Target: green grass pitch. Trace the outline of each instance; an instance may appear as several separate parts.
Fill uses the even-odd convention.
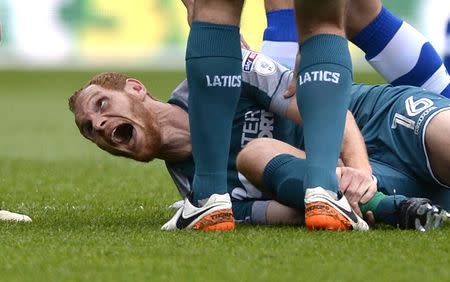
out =
[[[0,112],[2,121],[0,125],[0,207],[30,215],[34,219],[31,224],[0,223],[0,281],[303,281],[450,281],[450,227],[423,234],[417,232],[386,229],[378,229],[365,233],[350,232],[344,233],[309,232],[302,228],[285,227],[241,226],[229,233],[178,232],[166,233],[158,229],[174,213],[166,207],[179,198],[162,161],[144,164],[110,156],[99,150],[79,135],[67,106],[67,97],[86,82],[95,72],[22,72],[2,71],[0,75]],[[129,73],[146,83],[155,96],[165,100],[170,92],[184,76],[182,72]],[[382,81],[377,76],[357,75],[355,80],[377,82]]]

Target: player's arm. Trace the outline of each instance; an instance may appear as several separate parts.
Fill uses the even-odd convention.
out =
[[[349,110],[347,114],[341,150],[341,159],[345,166],[341,168],[337,172],[339,180],[339,189],[347,198],[353,209],[359,212],[359,203],[367,203],[377,191],[377,184],[372,175],[372,169],[368,157],[364,139],[359,129],[353,116]]]
[[[361,133],[351,112],[347,111],[346,123],[343,138],[341,152],[341,159],[345,166],[355,168],[365,172],[369,175],[372,175],[372,170],[369,161],[365,144],[364,139]]]

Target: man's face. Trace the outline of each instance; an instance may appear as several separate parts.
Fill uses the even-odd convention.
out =
[[[107,89],[101,87],[97,85],[91,85],[82,91],[76,101],[75,108],[75,121],[82,135],[96,144],[104,150],[114,155],[120,155],[140,161],[150,161],[157,155],[161,145],[161,135],[153,114],[149,109],[144,106],[145,99],[152,99],[147,96],[145,88],[134,80],[130,82],[128,80],[125,89],[120,91]]]

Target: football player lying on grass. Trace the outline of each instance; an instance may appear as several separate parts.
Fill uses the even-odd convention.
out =
[[[369,164],[363,139],[352,117],[348,115],[341,158],[345,166],[337,169],[340,179],[340,188],[355,208],[360,205],[364,215],[370,210],[376,221],[402,227],[422,230],[440,226],[446,216],[446,212],[426,199],[402,197],[427,197],[446,208],[450,208],[450,194],[446,187],[450,182],[449,170],[450,158],[448,147],[450,132],[450,100],[415,87],[394,87],[387,85],[367,85],[355,84],[352,88],[352,100],[350,108],[365,138],[370,158]],[[301,118],[296,110],[295,99],[282,97],[292,77],[292,72],[263,55],[243,50],[242,95],[234,118],[228,170],[228,187],[232,200],[233,213],[237,221],[264,224],[303,224],[303,209],[296,204],[303,203],[303,196],[298,177],[283,174],[285,165],[295,165],[296,169],[301,169],[303,161],[283,154],[288,153],[299,157],[298,152],[286,151],[284,147],[280,148],[280,156],[271,161],[278,149],[268,144],[271,155],[261,149],[261,159],[252,157],[253,149],[263,141],[255,143],[239,157],[240,167],[258,187],[253,186],[236,168],[236,156],[250,141],[262,137],[278,139],[296,148],[302,148],[301,129]],[[69,99],[69,107],[75,115],[75,121],[82,135],[112,154],[147,162],[155,158],[163,159],[187,206],[194,216],[188,220],[182,214],[162,226],[165,231],[185,227],[203,229],[203,221],[213,205],[208,201],[202,209],[189,205],[190,187],[195,166],[192,159],[187,111],[188,93],[185,81],[177,87],[168,103],[161,102],[151,96],[143,84],[137,80],[115,73],[105,73],[95,77]],[[344,212],[337,229],[348,229],[351,224],[359,220],[352,214],[348,215]],[[332,79],[328,73],[316,74],[324,79]],[[253,161],[260,161],[251,175]],[[212,83],[229,83],[219,78]],[[259,189],[271,192],[263,195]],[[377,183],[372,179],[372,174],[377,178]],[[375,193],[378,186],[379,191],[386,194]]]

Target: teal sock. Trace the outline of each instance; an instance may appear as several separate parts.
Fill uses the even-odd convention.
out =
[[[301,56],[297,92],[297,98],[298,106],[304,121],[304,128],[305,146],[307,157],[307,165],[304,182],[304,188],[310,188],[320,186],[335,192],[338,192],[338,183],[335,172],[337,161],[340,151],[347,109],[349,103],[352,80],[352,68],[347,39],[336,35],[323,34],[314,36],[303,43],[300,48]]]
[[[374,196],[368,203],[360,205],[361,211],[364,215],[368,211],[372,211],[375,219],[375,223],[382,223],[396,227],[398,223],[398,211],[397,207],[402,200],[406,199],[406,197],[402,195],[388,196],[378,191]]]
[[[369,211],[370,211],[374,212],[380,203],[385,197],[386,199],[386,195],[381,192],[376,192],[372,198],[366,203],[363,204],[359,204],[360,209],[363,215],[364,215]]]
[[[304,171],[306,167],[306,161],[287,154],[278,155],[269,162],[266,167],[263,174],[263,187],[268,190],[270,194],[274,195],[275,199],[280,203],[296,209],[300,211],[304,211],[304,199],[305,195],[303,187],[303,181]]]
[[[227,166],[230,143],[232,121],[240,95],[242,70],[241,63],[242,59],[239,28],[235,26],[213,24],[202,22],[193,22],[188,40],[186,55],[186,68],[189,91],[189,116],[193,154],[195,165],[195,173],[193,183],[193,199],[195,204],[215,193],[223,194],[227,192]]]

